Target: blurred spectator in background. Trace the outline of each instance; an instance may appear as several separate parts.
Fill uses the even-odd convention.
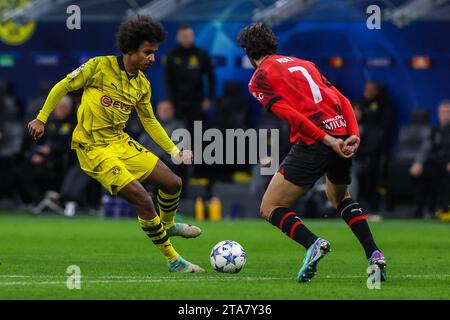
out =
[[[14,88],[13,84],[6,81],[1,81],[0,84],[0,175],[2,178],[2,182],[0,185],[0,198],[7,202],[11,209],[16,209],[15,199],[13,199],[16,184],[14,172],[16,171],[17,163],[20,162],[22,156],[21,152],[24,135],[24,130],[20,119],[21,111],[21,103],[15,97]]]
[[[352,183],[349,188],[349,191],[353,198],[357,201],[359,201],[360,182],[359,179],[361,172],[361,163],[358,154],[354,157],[353,165],[352,163],[351,173]],[[355,114],[355,116],[360,128],[360,132],[362,131],[361,120],[362,114],[359,105],[356,103],[352,103],[353,110]]]
[[[45,138],[39,145],[35,144],[30,144],[30,148],[25,151],[25,160],[21,168],[21,174],[18,175],[21,195],[23,201],[27,204],[35,204],[44,197],[44,194],[49,190],[59,190],[61,186],[64,176],[69,167],[74,163],[74,155],[70,149],[70,143],[72,134],[76,121],[75,114],[73,111],[73,101],[69,96],[65,96],[55,109],[53,116],[48,120]]]
[[[234,130],[239,129],[246,130],[248,127],[248,117],[250,109],[250,103],[244,92],[245,87],[243,83],[236,81],[225,81],[223,88],[223,95],[217,98],[211,122],[211,127],[220,130],[224,137],[226,137],[226,129],[232,129]],[[216,164],[210,165],[203,170],[204,175],[208,177],[210,181],[210,187],[211,189],[216,180],[224,181],[231,181],[233,174],[238,171],[243,172],[250,172],[249,158],[249,154],[246,154],[246,159],[245,164],[237,164],[238,152],[236,144],[234,151],[235,160],[233,164]],[[224,143],[222,152],[225,156],[227,154],[226,143]]]
[[[439,125],[432,130],[430,136],[423,141],[416,155],[414,164],[410,168],[410,174],[415,178],[416,186],[416,209],[415,213],[416,217],[422,217],[427,215],[436,210],[439,212],[448,212],[450,200],[450,100],[445,100],[440,103],[438,110]],[[425,205],[429,199],[429,213],[424,213]]]
[[[208,111],[215,93],[215,76],[208,53],[194,45],[194,30],[189,26],[184,25],[179,28],[177,34],[177,47],[171,50],[165,58],[165,84],[166,98],[174,105],[176,117],[185,122],[189,131],[193,133],[193,121],[198,120],[202,120],[202,114]],[[208,92],[204,91],[204,77],[207,77],[208,87]]]
[[[395,109],[389,102],[386,95],[385,89],[382,85],[372,81],[366,83],[363,96],[359,100],[357,104],[358,113],[361,136],[361,144],[357,154],[358,162],[361,164],[359,182],[360,180],[360,196],[368,202],[369,207],[373,210],[377,210],[380,202],[380,187],[385,185],[386,164],[390,156],[390,152],[393,141],[395,117]]]
[[[250,107],[250,103],[247,97],[244,93],[244,87],[241,82],[233,81],[225,81],[223,89],[223,95],[217,98],[216,104],[211,123],[213,127],[225,132],[226,129],[236,129],[241,128],[245,130],[248,126],[248,119],[247,119]]]
[[[194,136],[194,121],[203,120],[203,131],[209,128],[207,113],[211,105],[211,102],[214,97],[216,80],[212,65],[208,53],[194,45],[194,41],[195,35],[192,27],[185,25],[179,28],[177,34],[177,47],[171,50],[165,58],[165,82],[166,98],[173,104],[175,111],[175,116],[180,120],[185,122],[185,126],[191,134],[192,140]],[[202,164],[194,167],[194,175],[200,177],[204,177],[208,175],[208,170],[207,165]],[[207,80],[208,86],[207,92],[204,87],[204,80]]]
[[[268,141],[267,152],[272,152],[272,143],[278,143],[278,154],[276,155],[270,154],[267,156],[258,159],[258,164],[253,166],[252,171],[252,177],[250,189],[252,193],[256,194],[261,197],[262,197],[273,175],[261,175],[261,167],[270,167],[274,156],[278,156],[278,163],[280,164],[282,159],[284,159],[289,152],[291,147],[290,138],[290,128],[289,124],[276,117],[272,112],[264,112],[262,115],[259,129],[264,129],[268,130],[269,137]],[[271,130],[274,129],[278,130],[278,141],[272,139]]]

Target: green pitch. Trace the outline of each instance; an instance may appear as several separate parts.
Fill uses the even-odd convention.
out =
[[[306,224],[317,234],[327,238],[332,243],[332,252],[319,264],[318,273],[311,283],[297,284],[296,277],[305,250],[263,220],[232,221],[198,224],[204,231],[198,239],[174,239],[175,248],[186,258],[206,268],[207,274],[172,274],[167,271],[163,257],[141,230],[135,220],[112,220],[89,217],[34,217],[22,214],[0,213],[0,299],[259,299],[450,299],[450,224],[434,221],[410,221],[390,220],[371,223],[373,234],[388,259],[388,282],[382,284],[380,290],[369,290],[366,285],[366,273],[367,263],[361,247],[343,221],[337,220],[305,220]],[[248,255],[247,263],[240,274],[219,274],[212,270],[209,261],[209,253],[214,244],[224,239],[232,239],[242,244]],[[67,277],[66,269],[73,264],[81,268],[81,290],[69,290],[66,285]]]

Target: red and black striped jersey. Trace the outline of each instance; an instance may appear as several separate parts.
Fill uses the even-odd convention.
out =
[[[350,102],[323,76],[312,62],[293,57],[277,55],[271,55],[264,59],[253,75],[249,83],[249,91],[267,110],[272,112],[280,118],[288,122],[291,126],[290,142],[295,143],[302,141],[307,144],[311,144],[317,141],[322,141],[326,134],[334,136],[353,135],[359,136],[358,125]]]

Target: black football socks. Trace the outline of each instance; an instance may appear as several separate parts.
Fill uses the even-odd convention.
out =
[[[363,247],[365,251],[367,258],[370,258],[373,252],[378,249],[375,243],[368,224],[367,219],[364,214],[359,204],[350,198],[345,198],[339,205],[337,209],[341,216],[351,229]]]
[[[296,212],[289,208],[285,207],[277,207],[272,213],[270,220],[270,222],[288,236],[303,246],[307,249],[316,241],[318,237],[309,230],[304,224]]]

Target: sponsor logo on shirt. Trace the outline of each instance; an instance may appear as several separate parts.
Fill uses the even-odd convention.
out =
[[[128,105],[116,100],[114,100],[108,96],[106,95],[105,95],[100,98],[100,103],[105,107],[111,107],[127,112],[131,110],[133,106],[132,105]]]
[[[110,170],[112,170],[112,174],[116,176],[121,174],[121,168],[119,166],[115,166]]]
[[[321,122],[324,124],[325,129],[332,131],[333,130],[338,128],[347,127],[346,122],[343,116],[344,115],[338,115],[334,117],[327,119]]]

